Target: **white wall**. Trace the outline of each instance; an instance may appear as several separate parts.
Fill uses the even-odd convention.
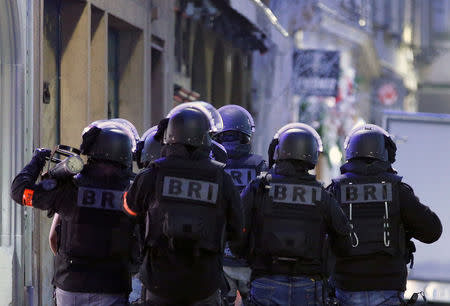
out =
[[[32,47],[32,36],[28,34],[32,31],[32,16],[30,12],[34,1],[28,0],[0,0],[0,130],[2,142],[2,149],[0,153],[0,178],[1,204],[0,275],[0,305],[24,305],[23,287],[31,284],[31,216],[30,209],[26,215],[23,208],[12,203],[9,196],[10,183],[14,175],[22,168],[24,159],[28,160],[31,154],[32,146],[32,81],[32,51],[27,54],[26,50]]]

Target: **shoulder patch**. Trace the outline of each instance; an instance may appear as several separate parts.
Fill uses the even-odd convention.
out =
[[[22,202],[23,205],[32,207],[32,200],[34,192],[34,190],[30,189],[25,189],[23,193]]]

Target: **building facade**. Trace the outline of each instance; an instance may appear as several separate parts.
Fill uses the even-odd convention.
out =
[[[178,103],[190,100],[202,100],[210,102],[217,108],[227,104],[237,104],[252,110],[252,57],[253,51],[258,53],[265,52],[270,41],[267,37],[265,29],[261,29],[255,21],[247,18],[246,14],[259,12],[259,8],[254,1],[200,1],[178,0],[176,4],[175,35],[175,49],[174,102]],[[267,20],[262,16],[263,23]]]
[[[140,134],[149,128],[172,107],[172,76],[173,26],[174,22],[173,1],[126,0],[90,1],[62,0],[15,1],[1,0],[0,5],[0,16],[1,24],[0,39],[2,140],[7,150],[1,150],[1,204],[2,208],[0,257],[2,277],[0,284],[1,304],[26,305],[51,305],[53,301],[53,289],[51,282],[53,271],[53,257],[48,246],[48,236],[51,220],[42,212],[22,208],[12,203],[9,197],[9,186],[13,177],[30,158],[35,147],[53,148],[57,143],[78,147],[81,141],[81,132],[85,126],[94,120],[117,117],[124,118],[134,123]]]
[[[426,57],[430,52],[424,43],[430,20],[423,16],[428,16],[424,7],[428,1],[402,0],[391,1],[387,0],[294,0],[290,1],[272,0],[267,3],[289,34],[289,38],[284,48],[280,49],[274,46],[263,55],[254,55],[254,102],[258,107],[258,122],[266,128],[257,132],[257,147],[260,152],[265,152],[270,141],[266,134],[274,134],[277,128],[291,121],[299,121],[311,124],[318,130],[324,140],[324,153],[318,168],[318,177],[327,183],[339,172],[339,167],[343,161],[343,143],[346,135],[355,124],[365,122],[381,124],[384,110],[398,110],[415,111],[418,107],[418,89],[421,58]],[[298,89],[298,83],[311,74],[311,70],[317,69],[317,84],[309,83],[309,87],[322,86],[324,81],[335,81],[335,93],[322,95],[311,92],[311,88]],[[313,64],[305,54],[315,53],[314,59],[319,59],[322,54],[335,54],[339,64],[339,71],[331,78],[325,77],[332,66],[332,62],[322,59]],[[290,112],[278,112],[284,108]],[[307,58],[304,62],[300,61],[302,57]],[[423,67],[430,67],[425,62]]]
[[[11,180],[30,159],[35,147],[53,148],[57,143],[78,147],[81,141],[81,132],[88,123],[100,119],[119,117],[132,121],[140,134],[160,121],[176,103],[198,99],[210,101],[217,106],[233,103],[253,109],[252,94],[252,52],[262,52],[281,35],[261,1],[249,0],[205,0],[201,1],[163,0],[0,0],[0,72],[1,130],[4,149],[0,153],[1,222],[0,259],[0,303],[8,305],[50,305],[54,303],[51,281],[53,270],[53,258],[48,243],[48,235],[51,223],[45,212],[20,207],[10,201],[9,192]]]
[[[416,54],[418,60],[419,68],[418,101],[418,110],[422,112],[439,113],[450,113],[450,69],[447,68],[450,60],[450,1],[446,0],[439,1],[435,0],[424,2],[419,2],[416,4],[421,6],[421,14],[417,13],[417,18],[428,20],[428,24],[424,24],[418,29],[422,35],[415,37],[413,48],[417,49]]]
[[[33,14],[33,7],[31,1],[13,1],[1,0],[0,5],[0,119],[2,146],[0,153],[0,169],[1,209],[0,222],[1,226],[0,253],[0,273],[2,277],[0,281],[0,303],[21,305],[25,304],[25,287],[31,291],[33,282],[32,265],[24,266],[25,262],[31,263],[32,251],[32,235],[33,217],[30,209],[24,209],[11,203],[9,196],[9,188],[12,178],[20,169],[25,161],[31,157],[33,142],[33,104],[27,103],[33,95],[34,86],[33,56],[31,51],[34,43],[33,36],[31,32],[34,26],[33,19],[28,17]]]
[[[0,0],[0,107],[2,143],[0,154],[1,223],[0,256],[0,301],[15,305],[52,305],[53,261],[47,238],[51,221],[44,213],[20,207],[10,202],[9,191],[11,180],[30,158],[34,148],[64,144],[78,147],[81,141],[80,133],[86,125],[95,120],[118,117],[131,121],[141,134],[164,117],[173,106],[186,101],[205,100],[218,107],[228,104],[243,105],[255,116],[254,151],[265,156],[271,139],[278,128],[289,122],[300,121],[310,124],[320,132],[325,144],[325,153],[321,159],[317,174],[325,183],[338,173],[343,154],[342,141],[354,124],[364,122],[379,122],[384,109],[416,110],[434,112],[450,112],[448,78],[449,69],[444,69],[448,56],[450,0],[332,0],[37,0]],[[331,80],[335,87],[332,94],[322,95],[298,88],[300,79],[311,77],[302,71],[302,67],[316,67],[323,79],[322,60],[302,60],[309,53],[316,59],[321,54],[334,54],[339,65],[323,84]],[[311,88],[322,83],[308,83]]]

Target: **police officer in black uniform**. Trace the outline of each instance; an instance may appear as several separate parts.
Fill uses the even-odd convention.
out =
[[[410,258],[413,245],[410,239],[414,238],[425,243],[434,243],[442,234],[442,226],[438,217],[426,206],[420,203],[410,186],[402,182],[402,177],[397,175],[391,165],[395,160],[396,146],[388,133],[376,125],[366,124],[354,129],[347,138],[345,145],[347,162],[341,167],[342,175],[335,179],[328,188],[338,199],[353,228],[351,239],[352,244],[344,248],[338,248],[343,252],[338,252],[333,277],[336,288],[336,295],[342,305],[397,305],[402,303],[403,292],[406,288],[407,269],[406,265]],[[341,244],[337,239],[336,244]]]
[[[124,199],[124,211],[131,216],[148,215],[146,242],[146,255],[140,273],[142,281],[149,292],[147,299],[151,305],[220,305],[220,288],[223,282],[222,266],[225,235],[240,246],[243,232],[242,210],[238,193],[234,188],[231,178],[223,169],[224,165],[210,159],[210,139],[209,132],[211,125],[205,113],[196,108],[184,108],[172,114],[164,134],[164,145],[162,149],[162,158],[153,162],[150,167],[139,174]]]
[[[255,125],[252,116],[247,110],[240,106],[236,105],[228,105],[222,107],[218,110],[223,120],[223,130],[215,134],[214,139],[224,146],[228,155],[228,159],[225,169],[231,176],[236,187],[241,191],[262,171],[266,170],[266,165],[262,156],[257,154],[251,153],[252,145],[252,137],[255,130]]]
[[[132,161],[132,146],[130,137],[120,129],[112,125],[107,127],[100,128],[93,126],[83,134],[82,153],[88,156],[88,161],[81,173],[76,176],[58,180],[46,179],[35,185],[35,183],[46,162],[46,158],[51,154],[48,149],[37,149],[31,161],[15,178],[11,187],[11,196],[19,204],[59,213],[61,220],[60,245],[55,258],[55,268],[53,283],[56,287],[57,305],[126,305],[130,289],[130,274],[128,270],[130,258],[130,248],[133,225],[121,209],[121,200],[123,192],[130,183],[131,174],[130,169]]]
[[[133,289],[129,299],[131,305],[140,305],[145,299],[145,290],[139,276],[139,268],[143,261],[145,254],[145,216],[137,219],[135,232],[136,240],[139,242],[133,252],[137,255],[138,260],[136,261],[135,270],[133,270],[132,285]],[[153,161],[160,158],[161,150],[161,142],[155,139],[155,135],[157,131],[158,126],[154,126],[147,130],[137,142],[136,148],[135,159],[139,169],[147,168],[150,164]]]
[[[276,164],[269,172],[251,183],[241,194],[248,219],[246,226],[249,233],[248,257],[253,273],[252,277],[251,300],[255,305],[301,305],[322,304],[322,280],[326,275],[325,251],[327,234],[333,239],[349,237],[350,228],[347,219],[338,204],[309,171],[315,167],[322,146],[320,138],[316,131],[305,124],[297,123],[285,126],[273,137],[276,144],[273,158]]]
[[[237,189],[240,192],[253,180],[262,172],[266,170],[266,164],[261,155],[251,153],[251,141],[255,127],[254,121],[250,113],[242,107],[237,105],[227,105],[222,107],[218,110],[223,120],[223,130],[213,137],[225,147],[228,157],[226,164],[225,171],[230,174]],[[224,267],[225,276],[228,282],[230,289],[228,293],[223,292],[229,305],[234,305],[238,290],[244,304],[247,304],[250,288],[250,284],[251,270],[244,259],[237,259],[231,252],[230,248],[227,246],[225,250]]]
[[[204,101],[195,101],[193,102],[187,102],[180,104],[172,109],[169,113],[166,118],[161,120],[158,126],[158,130],[155,136],[155,139],[162,139],[161,134],[163,134],[167,126],[168,121],[172,114],[176,113],[185,108],[192,108],[197,109],[203,112],[207,116],[209,121],[211,125],[211,129],[210,133],[212,134],[221,132],[223,129],[223,123],[221,115],[215,107],[209,103]],[[210,158],[221,163],[226,163],[228,159],[228,156],[225,148],[221,144],[214,140],[211,140],[211,146]]]

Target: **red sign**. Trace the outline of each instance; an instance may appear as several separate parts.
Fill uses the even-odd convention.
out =
[[[395,84],[390,83],[386,83],[379,87],[378,92],[378,98],[381,103],[386,106],[388,106],[392,105],[396,103],[398,99],[398,93]]]

